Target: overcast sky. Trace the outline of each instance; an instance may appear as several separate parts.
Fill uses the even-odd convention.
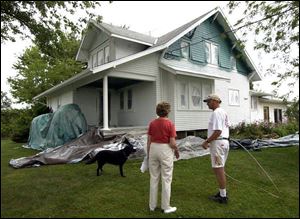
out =
[[[227,6],[226,8],[227,1],[146,1],[137,1],[131,2],[119,1],[115,1],[110,4],[109,2],[101,2],[101,7],[97,8],[96,13],[103,17],[103,22],[119,26],[122,25],[126,25],[131,30],[158,37],[198,17],[219,5],[222,10],[232,26],[238,18],[238,13],[229,16]],[[16,43],[8,42],[1,44],[1,90],[9,93],[10,86],[7,82],[7,77],[16,75],[16,72],[12,69],[12,65],[16,62],[18,56],[22,54],[25,48],[28,48],[31,44],[29,40],[23,41],[19,39]],[[259,52],[253,51],[251,41],[246,44],[246,49],[257,68],[261,71],[263,66],[260,62],[262,56]],[[269,77],[265,77],[263,82],[257,83],[258,88],[262,89],[266,92],[271,92],[272,88],[270,85],[272,81]],[[269,57],[263,54],[264,62],[262,63],[270,63],[271,60],[265,60]],[[14,107],[18,107],[21,105],[14,105]],[[264,76],[264,71],[260,73]],[[298,96],[299,92],[297,88]]]

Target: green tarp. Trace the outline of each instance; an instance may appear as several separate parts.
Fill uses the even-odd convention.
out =
[[[78,105],[74,104],[69,104],[61,106],[57,111],[53,113],[49,113],[38,116],[33,119],[31,124],[28,142],[28,146],[33,149],[42,150],[55,147],[61,145],[65,144],[67,142],[77,138],[81,135],[87,132],[87,123],[85,118]]]

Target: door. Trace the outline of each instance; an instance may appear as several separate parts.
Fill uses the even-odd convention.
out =
[[[268,106],[264,106],[264,120],[265,122],[269,122],[269,107]]]

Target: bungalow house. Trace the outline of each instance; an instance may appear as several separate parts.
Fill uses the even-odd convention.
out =
[[[161,101],[167,101],[171,103],[172,109],[169,118],[175,123],[177,131],[183,131],[207,129],[208,118],[211,112],[202,100],[210,93],[217,93],[222,98],[222,106],[228,113],[232,124],[236,124],[242,121],[251,122],[251,107],[250,82],[259,81],[261,77],[247,52],[240,47],[234,32],[220,8],[217,7],[203,15],[158,38],[153,37],[104,23],[98,23],[93,20],[89,21],[89,30],[82,39],[76,59],[87,63],[87,68],[80,73],[33,98],[47,97],[47,103],[54,111],[62,105],[72,103],[78,104],[86,118],[88,125],[100,127],[104,130],[110,130],[116,127],[147,127],[150,121],[156,117],[155,108],[157,103]]]
[[[263,122],[282,123],[287,122],[287,118],[284,114],[287,109],[287,103],[280,99],[276,98],[274,98],[274,95],[269,93],[254,91],[250,91],[251,99],[251,118],[250,123],[257,122]]]

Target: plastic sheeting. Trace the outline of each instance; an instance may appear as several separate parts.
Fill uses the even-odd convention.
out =
[[[108,150],[121,150],[126,145],[122,143],[125,137],[136,147],[136,152],[130,155],[128,159],[143,159],[146,155],[146,150],[147,134],[141,134],[138,135],[130,133],[122,136],[115,136],[112,140],[105,139],[99,134],[97,129],[93,129],[80,137],[70,142],[55,148],[49,148],[33,156],[15,159],[11,159],[9,163],[14,168],[30,167],[49,164],[75,163],[93,158],[98,152],[105,149]],[[189,159],[195,157],[203,156],[209,154],[209,149],[203,149],[200,145],[205,141],[201,137],[189,136],[183,139],[176,140],[180,153],[180,159]],[[248,149],[267,147],[278,147],[295,145],[299,145],[299,135],[297,132],[296,134],[283,137],[278,139],[264,140],[249,140],[245,139],[239,141]],[[242,148],[236,144],[236,147],[231,140],[230,147],[231,149]],[[248,142],[248,146],[244,144]]]
[[[258,150],[262,148],[271,147],[285,147],[293,145],[298,145],[299,147],[299,134],[297,131],[297,133],[289,135],[276,139],[254,139],[256,140],[246,139],[239,140],[237,139],[235,140],[230,142],[230,148],[233,149],[237,149],[241,148],[238,144],[233,141],[236,141],[243,146],[248,150]]]
[[[36,117],[32,120],[29,134],[28,145],[25,146],[28,147],[39,150],[44,150],[48,148],[53,148],[65,144],[65,143],[77,138],[82,134],[87,132],[87,123],[85,118],[78,105],[74,104],[68,104],[60,107],[56,112],[44,114]]]

